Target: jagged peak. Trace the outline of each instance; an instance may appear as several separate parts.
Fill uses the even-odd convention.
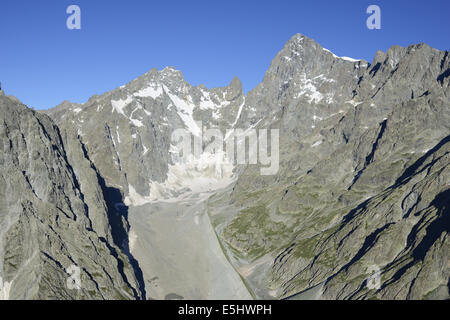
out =
[[[361,59],[357,59],[346,56],[339,56],[335,54],[330,50],[323,47],[317,42],[311,38],[308,37],[300,33],[296,33],[286,44],[284,50],[288,50],[295,55],[299,55],[299,48],[302,52],[306,49],[312,49],[312,51],[318,51],[318,55],[325,51],[325,54],[329,54],[333,56],[333,58],[355,63],[362,61]]]
[[[171,66],[168,66],[164,68],[159,72],[160,75],[167,76],[172,76],[181,78],[185,79],[184,78],[182,71],[178,70]]]
[[[399,45],[393,45],[385,52],[378,50],[375,55],[371,64],[374,68],[378,63],[383,64],[387,63],[392,67],[414,55],[420,54],[422,59],[443,52],[428,45],[424,43],[418,43],[420,44],[415,44],[404,47]]]
[[[81,104],[74,103],[67,100],[62,101],[59,105],[58,105],[54,108],[61,108],[63,109],[68,108],[72,108],[73,106],[77,106]]]
[[[165,67],[160,71],[165,72],[172,72],[177,73],[182,71],[176,69],[175,67],[171,66],[167,66]]]
[[[242,89],[242,83],[240,79],[236,76],[232,79],[232,80],[230,84],[230,86],[232,89],[236,89],[238,90]]]
[[[156,69],[158,68],[153,68],[147,72],[140,76],[132,80],[128,83],[118,88],[123,89],[134,85],[138,87],[146,86],[150,83],[165,84],[167,79],[173,79],[178,80],[182,82],[186,82],[185,81],[182,71],[179,70],[172,66],[167,66],[160,70]]]
[[[284,47],[284,49],[293,50],[297,50],[301,48],[312,48],[316,49],[320,47],[321,49],[321,47],[317,42],[310,38],[302,34],[298,33],[297,33],[287,41]]]
[[[305,40],[311,42],[316,42],[313,39],[306,36],[300,33],[297,33],[291,37],[288,41],[287,43],[291,43],[300,44],[304,42]]]

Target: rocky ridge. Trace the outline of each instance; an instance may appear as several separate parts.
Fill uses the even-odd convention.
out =
[[[0,196],[0,275],[3,299],[140,299],[143,294],[129,258],[114,242],[112,231],[117,228],[111,221],[97,174],[90,161],[82,152],[83,144],[67,131],[61,132],[49,117],[33,111],[20,103],[5,96],[0,96],[0,136],[2,143],[2,150],[0,154],[1,177]],[[73,274],[72,268],[79,268],[79,279],[84,283],[80,291],[66,284]]]

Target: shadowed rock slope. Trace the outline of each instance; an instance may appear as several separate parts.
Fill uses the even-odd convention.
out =
[[[82,151],[83,147],[79,140],[69,131],[60,131],[48,116],[36,113],[17,101],[0,95],[0,138],[1,144],[0,161],[0,278],[2,299],[137,299],[142,297],[142,293],[128,257],[114,243],[112,230],[116,228],[110,221],[109,212],[104,200],[104,191],[98,180],[97,173]],[[81,290],[69,289],[67,283],[69,278],[73,273],[71,266],[80,267]]]

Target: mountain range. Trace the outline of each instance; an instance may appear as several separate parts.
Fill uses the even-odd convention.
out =
[[[298,34],[291,38],[272,61],[261,83],[245,95],[240,80],[235,77],[227,87],[208,89],[205,85],[193,86],[186,82],[181,72],[171,67],[160,70],[153,69],[133,81],[112,91],[91,97],[85,104],[65,102],[49,110],[35,111],[22,104],[19,100],[0,91],[0,181],[0,298],[9,299],[446,299],[450,297],[450,240],[450,58],[447,51],[436,50],[423,43],[405,47],[393,46],[387,52],[377,51],[372,62],[337,56],[306,36]],[[252,130],[279,130],[279,170],[273,175],[261,175],[259,165],[224,162],[218,166],[216,157],[207,154],[184,161],[175,156],[172,133],[179,128],[197,137],[209,128],[238,133],[237,142],[245,144],[245,135]],[[67,285],[70,265],[80,269],[81,288],[74,289]],[[377,286],[371,286],[371,270],[376,270]]]

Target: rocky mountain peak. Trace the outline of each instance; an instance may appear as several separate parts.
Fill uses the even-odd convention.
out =
[[[230,92],[230,100],[232,100],[237,97],[243,94],[243,89],[241,80],[236,76],[235,76],[231,82],[229,86]]]

